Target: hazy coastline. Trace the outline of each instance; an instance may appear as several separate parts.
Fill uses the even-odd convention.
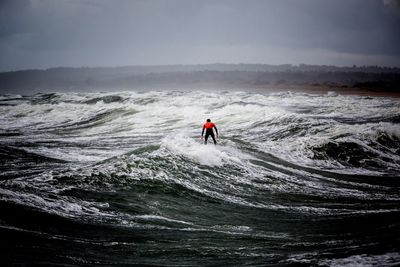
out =
[[[81,92],[120,91],[131,90],[135,91],[164,90],[249,90],[266,93],[280,91],[291,91],[324,94],[332,91],[341,94],[350,94],[376,96],[384,96],[399,97],[400,91],[400,68],[370,67],[346,67],[303,65],[296,66],[287,64],[283,65],[241,64],[209,64],[205,65],[176,65],[154,66],[133,66],[109,68],[104,67],[98,68],[54,68],[43,70],[25,70],[0,73],[0,94],[13,93],[32,94],[40,92]]]

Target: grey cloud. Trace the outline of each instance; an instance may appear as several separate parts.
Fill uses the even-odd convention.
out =
[[[348,61],[342,61],[342,64],[351,64],[351,58],[358,60],[354,64],[362,62],[387,62],[392,65],[396,58],[400,57],[400,15],[396,12],[386,12],[389,6],[397,5],[399,1],[371,0],[337,0],[331,1],[309,0],[222,0],[218,1],[174,0],[165,1],[161,0],[138,1],[124,0],[113,1],[103,0],[67,0],[52,1],[48,0],[2,0],[0,4],[0,69],[15,68],[24,68],[29,66],[90,65],[170,64],[175,63],[210,63],[218,61],[271,63],[269,59],[273,58],[281,63],[295,63],[319,60],[320,64],[341,64],[332,59],[334,54],[348,55]],[[313,57],[312,51],[318,51]],[[338,56],[341,60],[346,57]]]

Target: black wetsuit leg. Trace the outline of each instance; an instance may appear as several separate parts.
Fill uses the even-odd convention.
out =
[[[213,140],[214,144],[216,144],[216,141],[213,130],[211,129],[207,129],[205,135],[205,144],[207,144],[208,137],[211,136]]]
[[[208,130],[207,130],[205,134],[204,144],[207,144],[207,141],[210,134]]]

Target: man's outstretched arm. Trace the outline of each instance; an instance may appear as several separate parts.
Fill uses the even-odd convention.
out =
[[[216,136],[218,137],[218,131],[216,126],[214,126],[214,128],[216,132]]]
[[[203,136],[205,128],[205,126],[203,126],[201,136]]]

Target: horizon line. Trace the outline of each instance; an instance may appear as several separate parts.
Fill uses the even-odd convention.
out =
[[[323,64],[291,63],[274,64],[264,63],[241,63],[243,62],[236,63],[232,63],[217,62],[213,63],[202,63],[180,64],[181,63],[173,64],[151,64],[125,65],[103,66],[83,66],[60,66],[48,67],[40,68],[42,67],[34,68],[27,68],[7,70],[0,70],[0,73],[16,72],[23,71],[32,71],[36,70],[45,71],[55,69],[63,69],[61,68],[70,69],[81,69],[110,68],[110,69],[115,68],[143,67],[162,67],[185,66],[196,66],[219,65],[229,65],[236,66],[234,65],[265,66],[279,67],[281,66],[300,67],[305,66],[322,67],[345,68],[371,68],[394,69],[400,69],[400,65],[398,66],[371,65],[359,65],[355,64],[351,65],[337,65]]]

